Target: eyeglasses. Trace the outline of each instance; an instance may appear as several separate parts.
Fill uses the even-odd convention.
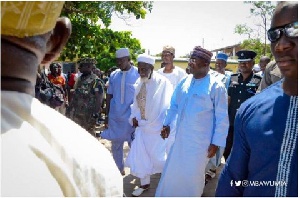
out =
[[[297,38],[298,36],[298,21],[278,27],[272,28],[268,30],[267,35],[268,33],[268,38],[272,43],[278,41],[284,32],[285,36],[289,38]]]

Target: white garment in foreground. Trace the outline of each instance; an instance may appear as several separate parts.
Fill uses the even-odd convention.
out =
[[[27,94],[9,91],[1,91],[1,138],[2,148],[1,155],[2,159],[1,166],[1,196],[27,196],[31,197],[35,196],[39,197],[66,196],[86,196],[104,197],[123,196],[123,179],[110,153],[104,146],[81,127],[48,106],[41,104],[38,100]]]
[[[139,125],[135,131],[135,138],[132,143],[125,165],[130,168],[131,174],[140,178],[143,178],[153,174],[162,172],[166,158],[166,147],[167,141],[162,139],[160,135],[167,109],[169,108],[172,92],[172,86],[166,78],[155,72],[153,72],[152,77],[146,84],[146,88],[147,92],[146,97],[145,120],[141,118],[141,114],[136,97],[140,91],[142,83],[139,78],[136,84],[136,90],[133,104],[131,106],[131,114],[129,121],[132,125],[132,119],[136,118]]]
[[[173,72],[171,73],[164,73],[164,68],[159,68],[157,72],[162,75],[166,77],[171,83],[173,87],[173,89],[174,91],[177,85],[178,85],[180,81],[184,79],[184,78],[188,76],[187,75],[186,71],[181,68],[177,66],[174,66]]]
[[[174,66],[172,73],[164,73],[164,68],[159,68],[157,72],[162,75],[166,77],[171,83],[173,88],[172,93],[173,93],[178,84],[185,78],[187,77],[187,75],[186,71],[181,68],[177,66]],[[169,135],[167,139],[166,139],[168,143],[167,144],[167,154],[169,153],[172,146],[175,140],[176,128],[175,126],[171,126],[171,130]],[[173,122],[174,125],[176,125],[176,122]]]

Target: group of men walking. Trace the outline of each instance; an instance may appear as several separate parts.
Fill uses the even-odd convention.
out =
[[[182,69],[172,64],[175,56],[175,49],[171,46],[164,46],[162,53],[162,67],[158,71],[154,71],[155,58],[144,54],[137,56],[137,68],[132,63],[129,48],[121,48],[116,51],[116,61],[118,69],[111,73],[108,84],[106,100],[105,130],[100,132],[100,137],[111,141],[113,157],[121,174],[125,175],[124,166],[129,167],[131,174],[139,178],[141,184],[131,195],[139,196],[150,187],[150,175],[157,173],[163,173],[156,191],[156,196],[201,196],[205,184],[216,175],[216,170],[219,166],[223,155],[226,161],[231,152],[234,139],[234,130],[235,117],[241,104],[256,94],[257,90],[261,83],[262,76],[252,72],[255,62],[256,52],[249,50],[241,50],[236,53],[238,57],[238,73],[234,74],[225,70],[228,57],[225,53],[218,53],[216,57],[215,71],[210,69],[210,64],[212,53],[198,45],[193,49],[188,65],[189,75]],[[87,114],[92,116],[82,119],[79,114],[85,112],[78,109],[73,111],[73,119],[78,123],[82,121],[85,125],[95,123],[92,118],[101,110],[99,105],[95,108],[89,108],[85,105],[101,104],[104,92],[96,77],[88,68],[93,66],[93,59],[85,59],[79,63],[83,76],[78,80],[85,83],[76,83],[73,102],[78,108],[78,100],[82,100],[80,108],[92,110]],[[125,162],[123,150],[125,141],[129,144],[130,150]],[[83,95],[91,90],[94,97],[88,99]],[[85,66],[89,72],[84,71]],[[190,183],[199,185],[186,185]],[[174,180],[174,175],[179,178]]]
[[[196,195],[201,196],[205,183],[204,175],[212,177],[220,163],[224,150],[227,151],[227,157],[231,149],[233,136],[227,136],[230,119],[234,120],[235,113],[241,103],[255,94],[260,82],[260,77],[252,72],[256,53],[248,50],[238,51],[240,73],[231,75],[225,69],[228,57],[225,53],[219,53],[216,58],[216,71],[210,70],[210,64],[212,53],[198,45],[193,49],[188,66],[192,75],[188,75],[183,69],[173,65],[173,60],[175,56],[175,49],[171,46],[164,46],[162,53],[162,61],[164,66],[156,72],[154,68],[155,58],[144,54],[137,57],[138,67],[131,65],[130,52],[128,48],[122,48],[116,51],[116,56],[118,69],[111,73],[106,98],[106,105],[105,130],[101,132],[100,137],[111,141],[113,157],[121,174],[125,175],[124,166],[129,167],[132,175],[140,178],[141,186],[132,193],[133,196],[139,196],[150,187],[150,175],[163,172],[156,194],[158,196],[191,196]],[[189,175],[193,175],[193,183],[199,183],[189,188],[173,188],[192,181]],[[128,143],[130,150],[125,162],[123,151],[124,142]],[[180,174],[180,180],[172,179],[174,174]],[[228,106],[227,91],[231,99]],[[233,109],[228,119],[228,109]]]

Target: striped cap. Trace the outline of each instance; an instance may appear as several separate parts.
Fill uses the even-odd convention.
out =
[[[210,61],[213,55],[211,52],[205,49],[200,46],[196,46],[191,53],[191,56],[195,56],[199,58],[206,59],[204,60]]]

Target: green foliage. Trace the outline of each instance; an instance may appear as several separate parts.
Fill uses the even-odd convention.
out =
[[[145,50],[141,48],[140,41],[132,37],[132,33],[127,31],[119,32],[107,28],[111,23],[111,18],[113,13],[124,14],[133,14],[137,19],[146,17],[146,10],[151,12],[152,8],[152,2],[130,1],[66,1],[61,15],[68,17],[72,23],[72,34],[65,48],[61,54],[60,59],[63,61],[75,61],[79,58],[84,57],[92,57],[97,59],[97,67],[104,71],[115,65],[115,50],[121,47],[128,47],[132,56],[133,61],[137,60],[135,54],[144,52]],[[100,27],[102,23],[104,27]]]
[[[252,4],[252,8],[250,10],[251,13],[256,16],[260,16],[262,19],[266,19],[266,20],[270,21],[274,10],[275,8],[275,4],[270,1],[247,1],[244,3]]]
[[[241,45],[242,49],[252,50],[256,52],[257,54],[256,59],[255,57],[255,62],[258,63],[259,63],[260,57],[265,55],[271,58],[273,57],[272,52],[271,54],[270,44],[267,44],[266,51],[266,53],[264,53],[264,44],[259,41],[261,40],[257,39],[250,39],[243,41],[243,43]]]
[[[250,28],[246,26],[248,25],[244,24],[240,24],[236,25],[234,32],[240,35],[246,34],[247,35],[248,35],[249,40],[251,36],[251,33],[254,31]]]
[[[262,20],[257,22],[257,26],[263,29],[263,39],[264,45],[262,45],[263,53],[263,54],[267,55],[268,46],[267,45],[267,30],[271,21],[271,19],[275,6],[273,2],[269,1],[245,1],[245,3],[253,5],[250,9],[251,14],[254,16],[258,17]],[[235,33],[242,35],[248,35],[248,39],[252,40],[253,39],[258,39],[260,42],[261,36],[260,38],[258,33],[258,35],[254,35],[254,33],[257,33],[257,30],[255,30],[249,27],[245,24],[237,24],[235,28]]]

